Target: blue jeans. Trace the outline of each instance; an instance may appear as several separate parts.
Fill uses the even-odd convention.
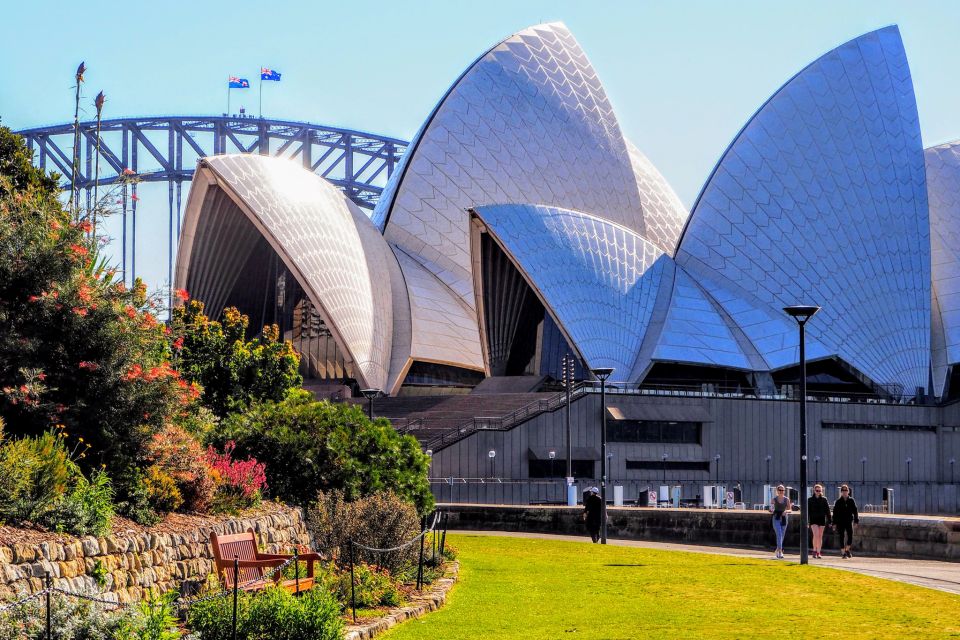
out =
[[[781,523],[781,518],[775,516],[773,519],[773,526],[776,533],[777,545],[777,550],[782,550],[783,546],[783,542],[787,528],[787,522],[786,517],[783,518]]]

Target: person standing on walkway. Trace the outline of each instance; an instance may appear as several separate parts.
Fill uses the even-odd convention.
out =
[[[591,487],[584,498],[584,520],[593,543],[597,543],[600,539],[601,519],[601,499],[597,488]]]
[[[824,494],[824,490],[821,484],[814,485],[814,492],[812,496],[808,498],[808,509],[810,528],[813,535],[813,558],[823,558],[821,553],[824,531],[825,527],[829,525],[831,521],[830,506]]]
[[[773,515],[773,525],[776,535],[776,559],[783,559],[783,543],[787,528],[787,514],[792,510],[792,504],[789,498],[785,494],[785,486],[781,484],[776,487],[776,494],[771,501],[769,508]]]
[[[859,523],[859,516],[856,502],[850,494],[849,486],[845,484],[841,486],[840,496],[834,504],[832,520],[839,536],[842,550],[842,558],[852,558],[851,550],[853,539],[853,525]]]

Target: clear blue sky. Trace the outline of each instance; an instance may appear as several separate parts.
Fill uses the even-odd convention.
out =
[[[109,95],[105,117],[164,114],[218,114],[225,110],[225,78],[233,73],[255,80],[261,64],[283,72],[283,81],[265,89],[264,115],[361,129],[409,139],[451,82],[485,49],[515,31],[538,22],[564,21],[577,38],[600,75],[626,134],[653,160],[688,207],[734,134],[771,93],[806,64],[833,47],[860,34],[895,22],[901,29],[913,75],[926,146],[960,137],[960,37],[960,2],[605,2],[532,1],[356,2],[206,0],[154,2],[35,2],[21,0],[4,4],[0,51],[6,70],[0,83],[0,115],[7,126],[21,128],[70,120],[72,72],[82,59],[87,63],[86,103],[101,88]],[[257,90],[234,92],[234,110],[242,102],[255,111]]]

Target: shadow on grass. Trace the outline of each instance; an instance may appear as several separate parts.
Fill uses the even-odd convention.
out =
[[[602,566],[611,567],[645,567],[649,565],[645,564],[606,564]]]

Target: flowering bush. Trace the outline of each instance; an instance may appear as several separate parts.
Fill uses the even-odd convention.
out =
[[[262,498],[261,490],[266,486],[265,466],[252,457],[245,460],[233,460],[232,455],[236,445],[232,440],[225,444],[223,453],[218,453],[212,446],[208,448],[207,459],[217,483],[217,488],[212,509],[217,512],[233,513],[258,505]]]
[[[146,447],[146,460],[152,464],[147,473],[146,482],[153,498],[157,500],[153,505],[157,510],[176,502],[175,493],[169,490],[169,482],[162,476],[166,475],[172,480],[182,500],[182,508],[191,511],[205,511],[209,509],[216,489],[216,482],[207,463],[206,456],[200,443],[182,428],[174,425],[168,425],[152,436]]]

